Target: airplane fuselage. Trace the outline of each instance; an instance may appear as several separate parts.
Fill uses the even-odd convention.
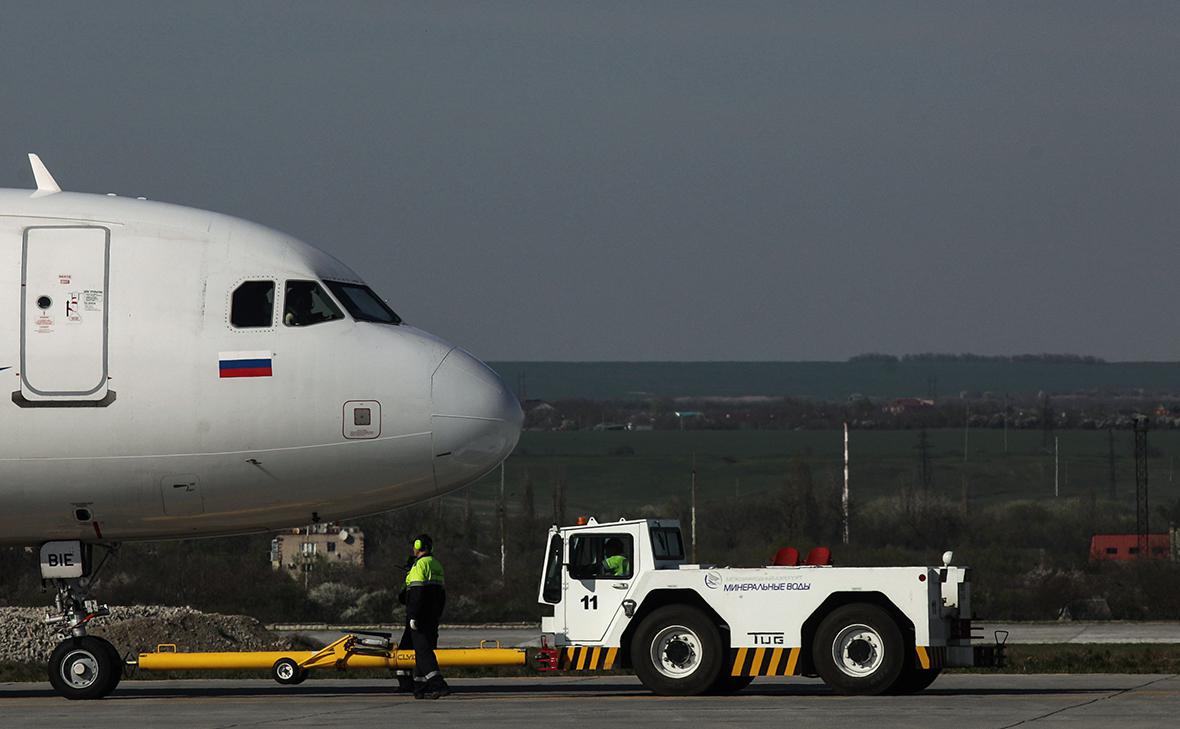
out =
[[[511,451],[519,434],[520,407],[495,374],[461,349],[382,313],[356,273],[321,251],[269,229],[223,215],[141,200],[69,193],[42,195],[0,190],[0,543],[30,544],[56,538],[109,541],[238,533],[355,516],[407,505],[458,488],[493,468]]]

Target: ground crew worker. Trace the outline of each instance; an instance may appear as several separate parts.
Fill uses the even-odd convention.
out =
[[[415,699],[436,699],[449,694],[449,688],[440,672],[434,651],[437,647],[439,625],[446,599],[442,564],[432,555],[432,539],[428,534],[422,534],[415,538],[412,545],[413,552],[405,583],[404,602],[406,609],[407,626],[399,645],[401,649],[412,647],[415,652],[415,663],[412,686]],[[399,676],[399,684],[402,689],[410,688],[410,682]]]
[[[603,562],[606,574],[610,576],[624,577],[630,574],[630,567],[629,562],[624,553],[624,546],[622,540],[614,537],[607,539],[604,546],[604,550],[605,558]]]

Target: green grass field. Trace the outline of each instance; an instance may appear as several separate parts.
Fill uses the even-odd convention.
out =
[[[526,432],[506,466],[506,483],[510,506],[520,497],[526,480],[533,482],[538,515],[550,513],[554,485],[563,481],[568,511],[615,519],[641,509],[688,497],[694,460],[700,501],[778,493],[799,457],[810,465],[818,488],[837,488],[843,479],[842,433],[835,431],[777,431]],[[971,505],[986,505],[1015,500],[1046,500],[1097,497],[1134,512],[1135,480],[1132,433],[1115,432],[1115,496],[1111,499],[1109,443],[1106,431],[1065,431],[1057,434],[1059,452],[1058,495],[1054,495],[1054,454],[1044,448],[1041,431],[1008,431],[1006,444],[1002,430],[974,430],[968,433],[965,459],[963,430],[929,431],[933,491],[960,502],[965,484]],[[852,431],[850,489],[854,499],[863,503],[919,485],[918,431]],[[1180,454],[1180,432],[1162,431],[1150,433],[1149,483],[1151,503],[1160,505],[1180,499],[1180,479],[1173,454]],[[472,489],[474,498],[492,501],[498,491],[499,472],[491,474]]]

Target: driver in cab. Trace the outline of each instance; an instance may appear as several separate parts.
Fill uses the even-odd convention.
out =
[[[604,547],[604,553],[605,557],[602,563],[602,574],[606,576],[626,578],[630,575],[631,570],[629,561],[624,553],[624,546],[622,540],[613,537],[606,540]]]

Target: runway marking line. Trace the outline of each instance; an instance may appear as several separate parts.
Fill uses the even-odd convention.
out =
[[[1139,685],[1119,690],[1105,696],[1101,696],[1054,710],[1041,715],[1000,727],[1000,729],[1009,729],[1050,717],[1064,712],[1094,704],[1098,702],[1116,699],[1124,695],[1163,681],[1174,679],[1180,677],[1180,673],[1157,678]]]

